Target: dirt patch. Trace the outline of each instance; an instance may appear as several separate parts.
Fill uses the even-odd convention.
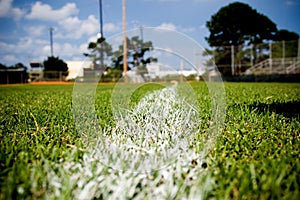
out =
[[[28,84],[35,85],[72,85],[75,83],[73,82],[57,81],[43,81],[39,82],[32,82]]]

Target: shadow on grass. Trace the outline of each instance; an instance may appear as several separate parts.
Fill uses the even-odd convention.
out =
[[[256,109],[260,112],[270,112],[270,113],[274,112],[274,113],[283,115],[284,117],[291,118],[300,118],[300,101],[289,101],[291,102],[280,103],[274,102],[270,104],[258,102],[251,105],[250,106],[251,109]]]

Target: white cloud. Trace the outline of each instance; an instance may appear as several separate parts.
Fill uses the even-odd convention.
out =
[[[12,10],[12,16],[16,22],[17,21],[19,20],[24,16],[25,12],[25,11],[18,8],[12,8],[11,12]]]
[[[66,31],[66,34],[63,34],[57,35],[62,38],[78,39],[82,37],[83,35],[90,36],[97,33],[99,30],[99,25],[98,21],[95,17],[94,15],[90,15],[86,20],[81,20],[77,17],[69,17],[65,19],[60,21],[59,24],[64,31]]]
[[[114,37],[113,36],[112,43],[121,44],[123,41],[123,35],[120,34],[118,35]]]
[[[46,30],[46,27],[43,25],[40,25],[36,26],[26,26],[24,27],[25,31],[29,34],[28,35],[37,37],[42,35],[45,34]]]
[[[103,25],[103,28],[104,32],[114,33],[120,31],[120,27],[122,26],[111,23],[107,23]]]
[[[49,44],[49,40],[35,39],[34,42],[35,44],[41,46],[41,45],[45,45]]]
[[[123,35],[119,34],[111,38],[109,38],[108,43],[110,43],[112,46],[113,50],[118,50],[119,47],[122,43],[123,45]]]
[[[73,31],[77,29],[81,26],[82,22],[77,16],[75,17],[70,17],[66,18],[59,22],[59,23],[63,29],[65,29],[67,31]]]
[[[188,27],[176,26],[175,24],[171,23],[163,23],[160,25],[156,27],[160,29],[165,29],[173,31],[177,31],[185,33],[190,33],[195,31],[197,29],[194,27]]]
[[[7,65],[13,65],[19,62],[21,62],[26,65],[31,61],[39,61],[41,62],[47,58],[50,54],[50,45],[48,40],[34,39],[30,37],[22,37],[17,44],[9,44],[4,42],[0,42],[0,52],[1,54],[0,59],[0,63],[3,63]],[[64,60],[73,60],[73,58],[79,58],[84,59],[83,53],[87,51],[87,44],[75,44],[71,42],[67,42],[63,43],[54,43],[54,56],[58,56]]]
[[[79,58],[77,57],[82,57],[81,59],[85,58],[84,57],[82,53],[87,52],[87,48],[88,44],[77,44],[66,42],[64,43],[54,43],[53,46],[54,56],[57,56],[64,60],[74,60],[74,57]],[[42,55],[47,56],[50,54],[50,45],[48,44],[45,45],[45,44],[40,46],[42,50]]]
[[[55,10],[49,5],[47,4],[43,4],[42,2],[38,1],[34,3],[31,8],[31,12],[25,17],[28,19],[32,19],[48,21],[58,21],[62,20],[71,16],[77,15],[79,12],[79,11],[75,3],[68,3],[59,9]]]
[[[161,25],[157,26],[157,28],[164,29],[173,30],[174,32],[177,28],[176,25],[175,25],[172,23],[162,23]]]
[[[151,2],[162,2],[160,3],[169,2],[179,2],[182,0],[146,0],[144,1]]]
[[[194,27],[181,27],[183,28],[180,28],[177,30],[185,33],[190,33],[195,31],[197,29]]]
[[[89,42],[93,42],[97,41],[97,35],[93,35],[88,38],[88,44]]]
[[[4,55],[2,58],[2,62],[5,63],[9,63],[9,65],[13,65],[10,63],[14,63],[15,64],[19,62],[17,57],[14,55],[10,55],[12,54],[8,55]]]
[[[3,17],[11,17],[16,21],[18,21],[25,13],[25,11],[20,9],[21,8],[16,8],[12,6],[12,4],[13,0],[0,0],[0,18]]]
[[[77,17],[69,17],[59,22],[59,26],[61,27],[61,31],[60,32],[54,31],[55,37],[56,38],[65,39],[63,38],[74,39],[79,39],[85,36],[96,38],[97,34],[99,31],[99,22],[94,15],[90,15],[87,19],[83,20],[82,20]],[[119,31],[120,31],[120,27],[116,24],[112,23],[105,23],[103,27],[104,33],[115,33]]]
[[[6,17],[9,13],[11,9],[12,5],[10,4],[12,4],[12,0],[1,0],[0,3],[0,17]]]
[[[200,27],[200,29],[206,29],[206,25],[204,24],[203,23]]]
[[[19,39],[19,41],[15,44],[11,44],[3,42],[0,42],[1,55],[1,59],[0,63],[4,61],[9,63],[8,64],[12,65],[18,62],[21,62],[25,64],[25,65],[28,64],[29,60],[38,60],[43,57],[45,58],[49,53],[48,54],[49,50],[46,54],[43,50],[44,46],[46,46],[49,42],[45,40],[35,39],[27,36]],[[15,56],[16,60],[11,59]],[[6,55],[10,55],[12,57],[7,57]]]
[[[12,53],[12,54],[16,53],[17,54],[19,53],[30,52],[32,48],[33,40],[32,38],[26,37],[22,37],[24,38],[20,38],[17,44],[9,44],[4,42],[0,42],[0,46],[1,52],[8,53]]]
[[[84,59],[83,53],[88,51],[87,48],[89,42],[96,41],[97,35],[99,31],[99,20],[93,15],[88,16],[87,18],[81,19],[78,16],[79,10],[75,3],[66,3],[63,7],[55,8],[38,0],[32,4],[30,9],[25,18],[31,20],[38,20],[43,21],[36,25],[31,24],[23,27],[25,34],[16,41],[12,43],[5,41],[0,41],[0,62],[8,65],[12,65],[18,62],[23,62],[26,66],[31,61],[42,61],[50,55],[50,48],[49,39],[43,36],[49,35],[47,21],[56,23],[53,25],[54,29],[53,35],[54,43],[54,55],[66,60],[73,60],[73,58],[79,58]],[[13,0],[0,0],[0,18],[5,17],[12,16],[16,19],[20,19],[25,13],[21,9],[12,7]],[[103,27],[104,29],[104,33],[110,34],[115,33],[121,30],[120,24],[110,23],[105,23]],[[85,42],[79,42],[79,40],[87,41]]]
[[[24,37],[23,39],[22,37],[16,46],[15,50],[14,51],[18,53],[23,53],[29,51],[34,48],[35,44],[34,46],[34,40],[30,37]]]
[[[12,50],[13,50],[15,46],[12,44],[8,44],[4,42],[0,42],[0,51],[1,53],[12,52]]]
[[[217,2],[215,1],[220,1],[218,0],[193,0],[193,2],[198,3],[212,3],[213,1]]]
[[[286,3],[286,5],[291,6],[295,6],[300,5],[300,2],[296,0],[288,0],[284,3]]]
[[[79,50],[79,46],[72,44],[68,43],[64,43],[62,44],[57,44],[55,45],[57,54],[58,55],[61,57],[71,57],[79,53],[78,50]]]
[[[41,54],[45,55],[49,55],[51,50],[50,49],[50,45],[47,45],[43,46],[39,49],[41,49]],[[52,48],[57,49],[55,47]],[[34,56],[37,57],[37,55]]]
[[[88,52],[87,46],[88,48],[88,43],[84,43],[80,45],[79,48],[80,52],[84,53],[87,52]],[[95,41],[94,39],[93,41]]]

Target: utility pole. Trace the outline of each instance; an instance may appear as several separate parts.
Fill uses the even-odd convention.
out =
[[[127,62],[127,45],[126,28],[126,0],[122,0],[122,10],[123,26],[123,66],[124,82],[126,83],[128,81],[127,78],[127,67],[128,69]]]
[[[142,49],[143,47],[143,26],[140,26],[140,30],[141,44]]]
[[[281,59],[282,63],[280,64],[282,64],[282,68],[285,69],[286,72],[285,61],[285,42],[283,39],[282,44],[282,61]]]
[[[54,28],[50,27],[49,29],[50,35],[50,45],[51,57],[53,57],[53,32]]]
[[[251,54],[250,60],[251,62],[251,67],[253,67],[254,63],[254,59],[253,50],[254,46],[255,45],[251,44],[251,50],[250,48]]]
[[[269,45],[269,63],[271,74],[274,72],[271,70],[273,70],[272,67],[272,42],[270,42]]]
[[[297,59],[298,63],[300,60],[300,37],[298,40],[298,46]]]
[[[195,50],[194,49],[195,54],[194,52],[195,58],[195,62],[194,60],[196,69],[197,72],[197,76],[196,79],[198,80],[200,79],[199,75],[200,77],[200,70],[202,70],[203,69],[204,71],[203,67],[200,66],[200,63],[198,57],[202,55],[202,54],[198,52]],[[214,54],[213,57],[214,59]],[[201,57],[200,58],[201,60]]]
[[[184,82],[183,81],[183,69],[184,67],[183,60],[180,60],[180,83]]]
[[[102,6],[102,0],[99,0],[99,31],[97,43],[98,42],[100,46],[100,66],[97,67],[101,74],[102,69],[103,71],[105,70],[104,67],[104,61],[103,48],[103,44],[100,43],[104,42],[103,29],[103,23]]]
[[[102,0],[99,0],[99,18],[100,24],[98,25],[100,25],[99,29],[100,31],[100,35],[98,36],[103,37],[103,24],[102,9]]]
[[[236,75],[235,74],[235,70],[234,67],[235,69],[234,62],[234,45],[231,45],[231,66],[232,76]]]
[[[300,59],[300,37],[298,40],[298,51],[297,58],[299,62]]]
[[[141,39],[140,52],[141,53],[143,52],[143,48],[144,46],[143,41],[144,43],[143,38],[143,26],[140,26],[140,35]],[[143,61],[143,54],[142,54],[142,58],[141,58]],[[141,65],[141,64],[139,61],[140,65]],[[142,66],[145,67],[147,66]]]

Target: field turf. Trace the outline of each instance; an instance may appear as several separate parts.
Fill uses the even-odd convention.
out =
[[[92,169],[88,179],[83,183],[70,180],[75,170],[83,177],[82,170],[85,166],[87,149],[75,127],[72,110],[72,99],[73,85],[22,85],[0,86],[0,199],[62,199],[85,198],[79,190],[87,189],[83,185],[97,179],[98,186],[89,188],[90,194],[95,195],[87,199],[113,199],[117,193],[120,199],[151,199],[151,197],[159,197],[176,199],[193,198],[214,199],[300,199],[300,84],[272,83],[224,83],[226,92],[226,119],[216,145],[207,156],[207,161],[201,164],[193,159],[182,171],[177,170],[176,174],[171,174],[173,183],[176,187],[167,185],[159,171],[142,178],[134,179],[136,175],[132,175],[132,180],[138,181],[134,184],[125,187],[126,182],[118,172],[113,172],[105,168],[96,173],[97,169]],[[111,106],[111,95],[115,85],[101,85],[97,87],[95,102],[99,123],[102,128],[114,127],[116,123],[113,118]],[[194,90],[198,103],[201,120],[197,137],[203,147],[201,137],[207,133],[210,122],[210,97],[205,83],[198,83],[194,82],[190,84]],[[132,105],[136,105],[140,99],[150,91],[161,89],[159,84],[147,84],[136,91],[132,97]],[[67,163],[72,163],[73,168],[66,167]],[[110,181],[105,177],[111,177],[115,181]],[[193,177],[188,176],[194,170]],[[75,168],[77,162],[81,167]],[[96,176],[103,177],[98,180]],[[76,180],[82,180],[78,176]]]

